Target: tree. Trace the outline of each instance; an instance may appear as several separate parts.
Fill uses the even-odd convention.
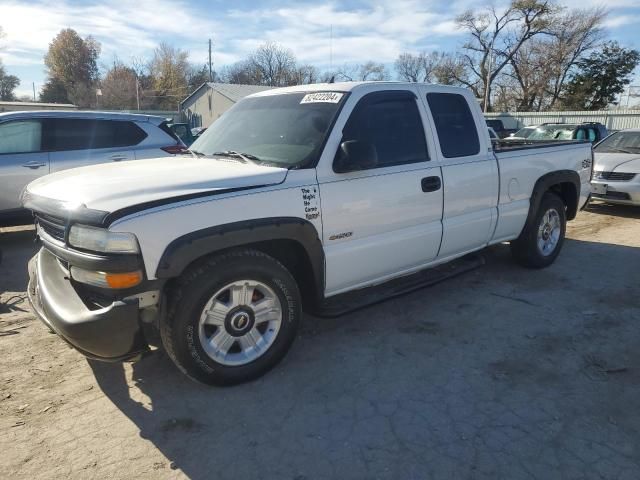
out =
[[[428,53],[422,52],[416,55],[409,53],[402,53],[396,60],[394,65],[399,78],[404,81],[413,82],[432,82],[435,76],[434,72],[442,60],[443,54],[436,52],[432,52]]]
[[[64,97],[66,101],[70,101],[81,107],[87,107],[95,104],[95,88],[98,78],[97,60],[100,52],[100,44],[90,36],[82,39],[75,30],[68,28],[62,30],[53,40],[44,59],[48,75],[48,80],[43,90],[46,95],[60,99]]]
[[[120,110],[133,109],[137,108],[137,94],[136,89],[137,75],[133,68],[127,66],[117,59],[115,59],[112,67],[105,73],[100,85],[102,95],[100,103],[102,108],[106,108]]]
[[[256,81],[261,84],[277,87],[286,86],[290,84],[295,76],[296,68],[296,59],[294,55],[290,50],[271,42],[267,42],[259,47],[249,58],[249,63],[250,71],[252,71]]]
[[[67,91],[63,83],[59,79],[53,78],[49,78],[42,87],[39,98],[41,102],[48,103],[68,103],[70,102]]]
[[[516,107],[520,110],[531,111],[552,108],[556,104],[570,74],[575,68],[578,61],[589,51],[596,47],[602,38],[601,26],[606,14],[603,9],[588,9],[586,10],[573,10],[557,15],[549,26],[549,35],[533,39],[522,47],[512,58],[510,62],[511,70],[509,74],[518,82],[521,92]]]
[[[317,67],[312,65],[307,64],[298,66],[294,71],[290,83],[293,85],[299,85],[317,83],[320,79],[320,73]]]
[[[335,79],[345,81],[382,81],[390,79],[390,75],[384,64],[372,61],[368,61],[363,64],[345,64],[343,67],[339,68],[335,74]]]
[[[224,68],[221,73],[222,80],[227,83],[253,85],[261,85],[262,80],[253,67],[252,63],[246,59]]]
[[[448,53],[443,53],[438,62],[433,69],[433,75],[436,83],[444,85],[466,85],[470,82],[469,77],[465,62],[460,56],[453,55]]]
[[[193,65],[188,68],[187,74],[188,92],[191,93],[201,86],[202,84],[210,81],[209,69],[207,63],[200,68]],[[213,81],[218,81],[219,79],[217,74],[214,70],[213,75]]]
[[[158,107],[165,109],[175,109],[178,102],[188,95],[188,87],[187,74],[189,69],[188,56],[188,52],[182,50],[178,48],[173,47],[163,41],[154,51],[153,57],[149,65],[149,70]]]
[[[600,50],[594,52],[587,58],[580,60],[577,65],[580,71],[573,75],[567,86],[564,96],[563,105],[566,109],[589,110],[606,109],[609,104],[615,104],[616,96],[622,93],[626,85],[630,84],[632,72],[640,62],[640,51],[621,47],[617,42],[611,41],[604,44]]]
[[[548,32],[555,9],[549,0],[512,0],[506,9],[500,10],[492,5],[482,10],[468,10],[456,18],[457,25],[468,32],[470,38],[463,46],[466,53],[462,55],[466,67],[472,74],[468,79],[458,79],[463,84],[470,88],[477,97],[485,96],[484,107],[485,111],[490,110],[491,94],[491,87],[496,78],[511,61],[513,57],[527,41],[537,35]]]
[[[11,101],[15,100],[15,96],[14,91],[16,87],[20,84],[20,79],[16,76],[7,74],[5,69],[0,60],[0,100],[7,101]]]

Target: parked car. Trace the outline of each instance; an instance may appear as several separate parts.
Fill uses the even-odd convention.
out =
[[[489,136],[492,141],[495,140],[499,140],[499,137],[495,131],[492,127],[488,127]]]
[[[487,119],[486,122],[487,126],[492,128],[498,136],[500,138],[505,138],[516,131],[516,129],[509,129],[505,128],[502,120],[496,119]]]
[[[466,254],[509,240],[515,260],[526,267],[541,268],[552,264],[562,248],[566,221],[574,218],[590,194],[592,147],[584,142],[493,148],[481,110],[471,92],[462,88],[410,83],[365,82],[303,85],[254,94],[239,101],[208,129],[179,164],[167,159],[88,167],[45,177],[30,184],[24,195],[25,206],[33,210],[42,247],[30,263],[29,299],[37,315],[52,329],[87,356],[104,360],[123,360],[146,351],[145,328],[158,328],[168,356],[190,377],[210,384],[233,384],[261,376],[283,358],[294,340],[303,309],[319,315],[338,315],[372,302],[420,287],[479,264]],[[433,267],[466,256],[455,264],[439,269]],[[81,207],[64,208],[70,201]]]
[[[188,123],[169,123],[168,126],[175,135],[188,147],[194,142],[195,138]]]
[[[630,129],[614,133],[599,143],[594,148],[595,155],[594,166],[594,173],[592,183],[592,194],[593,198],[604,200],[609,203],[633,205],[640,205],[640,129]]]
[[[166,156],[180,152],[185,148],[168,128],[164,119],[160,117],[112,113],[71,111],[32,111],[0,113],[0,225],[13,225],[32,222],[31,214],[20,206],[20,194],[27,184],[39,177],[65,169],[105,162],[120,162],[128,160]]]
[[[527,138],[527,140],[587,140],[593,143],[597,143],[608,135],[606,127],[600,123],[596,122],[588,122],[579,124],[549,123],[544,123],[538,126]]]
[[[524,140],[528,138],[535,131],[537,127],[533,126],[527,126],[522,128],[516,132],[512,133],[509,137],[505,137],[509,140]]]

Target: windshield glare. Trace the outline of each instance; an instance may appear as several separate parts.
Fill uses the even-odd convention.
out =
[[[533,140],[558,139],[559,140],[568,140],[572,139],[574,128],[570,126],[545,126],[543,127],[538,127],[529,135],[528,139]]]
[[[608,137],[598,144],[594,149],[594,151],[602,153],[640,153],[640,132],[617,132]]]
[[[346,95],[341,93],[314,93],[297,93],[270,95],[243,99],[212,124],[192,146],[191,150],[209,155],[219,152],[233,151],[257,157],[261,163],[266,163],[287,168],[301,167],[315,163],[319,156],[330,127]]]

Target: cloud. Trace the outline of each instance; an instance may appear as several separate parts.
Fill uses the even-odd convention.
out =
[[[604,23],[605,28],[615,28],[631,24],[638,24],[640,21],[640,15],[617,15],[608,17]]]
[[[126,61],[133,57],[148,57],[159,42],[164,40],[191,52],[190,59],[195,63],[205,63],[207,56],[206,41],[213,36],[215,45],[214,63],[219,66],[239,60],[266,40],[278,42],[289,48],[303,61],[328,65],[330,55],[330,29],[333,29],[333,55],[335,63],[363,61],[373,58],[385,62],[393,60],[401,51],[422,49],[427,37],[429,46],[438,43],[434,39],[458,35],[452,21],[452,15],[439,12],[443,0],[420,2],[416,0],[376,0],[366,7],[348,8],[335,2],[321,4],[305,2],[279,3],[271,7],[218,8],[215,15],[202,13],[210,10],[210,5],[184,0],[121,0],[114,2],[95,0],[80,4],[66,0],[55,2],[40,0],[29,3],[16,0],[2,0],[0,23],[8,36],[3,40],[7,48],[1,55],[6,65],[41,65],[49,43],[62,28],[72,27],[82,36],[93,35],[102,45],[101,61],[108,63],[115,55]]]

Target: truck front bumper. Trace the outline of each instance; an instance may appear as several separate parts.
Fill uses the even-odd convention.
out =
[[[29,276],[28,297],[33,310],[36,314],[47,326],[84,355],[93,359],[112,362],[126,360],[148,350],[148,345],[144,338],[140,320],[140,312],[137,300],[128,301],[116,300],[106,307],[89,306],[84,302],[55,256],[43,248],[29,261]]]

